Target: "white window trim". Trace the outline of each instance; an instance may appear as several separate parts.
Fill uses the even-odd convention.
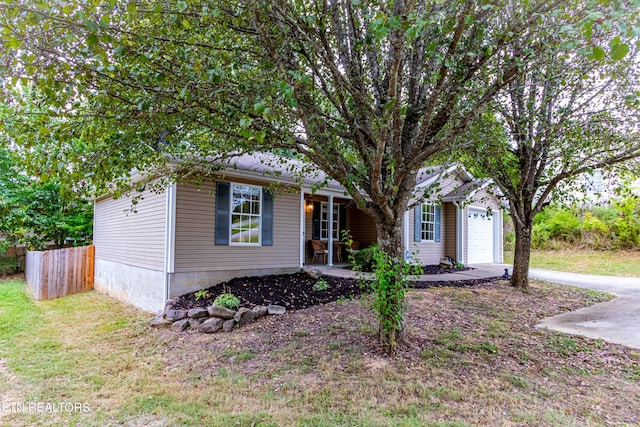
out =
[[[230,199],[229,204],[229,246],[262,246],[263,208],[264,207],[263,200],[263,188],[259,186],[242,183],[234,182],[230,182],[230,188],[229,195]],[[255,188],[259,189],[260,193],[260,211],[259,218],[258,241],[257,243],[247,242],[233,242],[232,238],[233,222],[232,220],[234,212],[233,211],[233,204],[234,186],[243,186],[248,187]]]
[[[332,220],[337,223],[337,227],[333,226],[332,231],[337,235],[333,237],[333,241],[337,241],[341,240],[339,235],[340,217],[340,208],[338,203],[334,203],[333,206],[335,211],[333,216],[329,215],[327,221],[327,226],[325,230],[327,233],[327,237],[323,237],[323,224],[322,215],[323,207],[327,206],[326,207],[328,215],[329,213],[329,202],[322,201],[320,208],[320,228],[319,232],[321,241],[329,241],[328,235],[330,228],[328,222]]]
[[[421,230],[421,241],[426,242],[435,242],[435,238],[436,232],[435,233],[436,221],[436,207],[434,203],[423,203],[421,206],[420,218]],[[424,215],[424,211],[426,205],[432,209],[432,215],[433,221],[423,221]],[[433,228],[431,232],[433,238],[425,238],[425,233],[424,224],[433,224]]]

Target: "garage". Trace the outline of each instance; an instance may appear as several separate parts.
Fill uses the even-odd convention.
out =
[[[494,262],[494,219],[493,214],[488,215],[486,208],[468,208],[468,264],[483,263],[490,263]]]

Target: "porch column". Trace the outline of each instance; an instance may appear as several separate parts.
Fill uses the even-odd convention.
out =
[[[328,207],[328,217],[329,221],[328,226],[328,266],[333,266],[333,204],[334,196],[328,196],[329,200]]]
[[[304,268],[305,258],[305,227],[306,213],[305,194],[304,189],[301,188],[300,201],[300,237],[299,260],[299,264],[300,268]]]

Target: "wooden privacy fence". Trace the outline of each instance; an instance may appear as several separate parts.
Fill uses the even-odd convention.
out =
[[[44,251],[27,251],[25,275],[34,297],[38,300],[46,300],[87,291],[93,289],[94,281],[95,246],[86,246]]]

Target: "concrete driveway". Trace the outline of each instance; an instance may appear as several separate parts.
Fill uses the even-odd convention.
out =
[[[635,278],[591,275],[531,269],[528,276],[536,279],[590,289],[608,292],[618,297],[609,301],[544,319],[537,327],[547,328],[565,333],[600,339],[634,348],[640,349],[640,278]]]

